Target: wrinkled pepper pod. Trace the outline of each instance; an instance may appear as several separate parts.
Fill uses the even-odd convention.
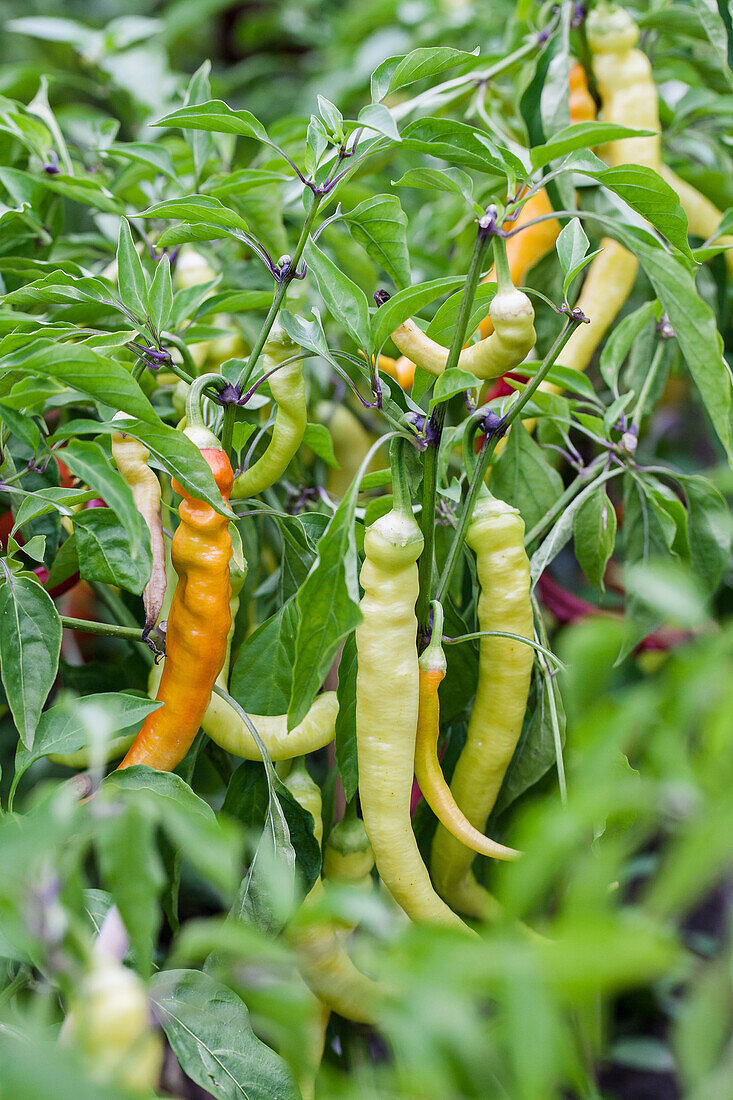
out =
[[[224,664],[231,621],[230,608],[230,563],[232,547],[228,518],[203,501],[191,496],[174,479],[173,488],[184,497],[179,507],[180,523],[174,535],[171,549],[173,565],[178,579],[169,614],[166,637],[166,661],[156,697],[163,705],[147,717],[120,768],[142,763],[161,770],[172,770],[188,752],[210,703],[213,686]],[[200,408],[200,391],[210,379],[204,374],[192,385],[188,395],[186,433],[199,448],[210,467],[224,502],[228,501],[233,481],[232,465],[215,436],[204,426]]]
[[[410,802],[413,779],[419,684],[415,604],[419,588],[417,561],[423,548],[423,537],[413,515],[402,450],[405,440],[396,438],[391,449],[394,508],[368,527],[364,540],[365,560],[359,577],[364,593],[360,606],[362,621],[355,631],[358,662],[356,701],[356,740],[360,768],[359,791],[364,822],[382,881],[403,910],[413,919],[456,927],[466,927],[434,890],[411,827]]]

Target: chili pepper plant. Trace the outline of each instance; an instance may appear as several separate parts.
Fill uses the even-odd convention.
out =
[[[729,1096],[733,1072],[730,874],[733,852],[733,601],[731,596],[733,187],[731,144],[733,20],[725,2],[577,3],[342,2],[62,4],[39,0],[27,10],[10,2],[0,52],[0,1098],[120,1100],[125,1096],[269,1100],[341,1097],[598,1098]]]

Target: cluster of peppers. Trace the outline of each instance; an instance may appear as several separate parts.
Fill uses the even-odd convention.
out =
[[[449,787],[438,760],[439,687],[447,669],[442,644],[443,608],[434,602],[431,641],[420,655],[417,646],[418,563],[424,539],[415,520],[404,462],[404,439],[397,438],[391,448],[393,507],[365,530],[360,624],[355,633],[358,656],[356,719],[361,819],[351,806],[324,848],[323,877],[368,885],[374,863],[385,886],[410,918],[469,930],[462,918],[487,919],[497,905],[471,871],[475,853],[511,861],[521,854],[483,835],[521,732],[533,663],[533,619],[523,521],[518,512],[481,486],[466,534],[478,577],[479,679],[465,741]],[[246,567],[231,536],[225,507],[219,512],[172,482],[182,499],[170,553],[178,584],[167,586],[159,482],[147,465],[148,453],[141,444],[119,431],[113,439],[113,455],[149,527],[156,565],[144,595],[147,630],[167,612],[166,661],[152,671],[149,688],[162,705],[148,716],[119,767],[143,764],[170,771],[184,758],[200,727],[225,750],[244,759],[260,760],[260,748],[240,715],[214,688],[226,689],[233,629]],[[648,60],[636,47],[639,29],[624,10],[600,4],[588,18],[587,29],[604,120],[651,129],[655,137],[620,139],[600,151],[610,164],[641,163],[655,169],[676,189],[694,235],[709,237],[722,216],[711,203],[662,164],[657,94]],[[530,267],[553,248],[560,230],[545,189],[532,191],[517,212],[514,228],[528,227],[509,239],[505,260],[486,276],[498,285],[478,341],[463,348],[458,365],[482,380],[494,380],[517,368],[535,345],[534,312],[528,296],[516,286]],[[264,367],[278,411],[270,440],[259,461],[235,479],[226,451],[203,424],[200,402],[206,375],[190,386],[186,404],[186,431],[210,466],[223,501],[260,494],[282,476],[303,440],[307,419],[302,364],[288,338],[276,326],[264,348]],[[298,952],[302,976],[318,1001],[312,1056],[317,1070],[329,1011],[371,1023],[386,991],[356,968],[347,951],[348,927],[308,923],[307,914],[323,888],[319,879],[287,934]],[[578,327],[562,350],[562,365],[583,371],[629,294],[638,270],[634,255],[607,238],[588,269],[577,305],[591,323]],[[320,693],[302,722],[288,732],[286,717],[250,716],[273,761],[299,759],[332,741],[339,707],[335,692]],[[409,388],[416,365],[436,377],[445,370],[449,352],[408,319],[391,336],[402,358],[380,356],[379,368]],[[438,820],[428,869],[419,851],[411,825],[411,794],[414,776]],[[313,816],[317,838],[322,838],[320,792],[301,763],[287,777],[292,794]],[[592,120],[597,109],[578,64],[571,70],[570,107],[573,122]],[[472,472],[473,441],[467,431],[463,451],[467,475]],[[304,1096],[313,1093],[304,1070]]]

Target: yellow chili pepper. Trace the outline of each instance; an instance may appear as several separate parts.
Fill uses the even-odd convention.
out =
[[[433,600],[434,618],[431,641],[419,658],[419,707],[415,759],[415,774],[423,795],[442,825],[459,841],[473,851],[502,860],[514,860],[520,855],[518,851],[493,841],[471,825],[457,804],[443,775],[437,753],[437,744],[439,728],[439,706],[438,689],[446,673],[447,665],[441,642],[443,619],[443,613],[441,604]]]
[[[450,789],[459,807],[476,829],[483,829],[497,796],[521,732],[533,662],[533,648],[505,637],[483,636],[480,643],[478,685],[467,732],[467,739],[455,769]],[[475,553],[479,585],[478,622],[481,631],[500,630],[531,638],[533,623],[530,595],[529,563],[524,546],[524,524],[517,510],[484,491],[475,506],[466,541]],[[431,870],[438,890],[458,911],[481,919],[493,913],[496,905],[486,890],[478,884],[471,869],[474,854],[439,825],[433,841]]]

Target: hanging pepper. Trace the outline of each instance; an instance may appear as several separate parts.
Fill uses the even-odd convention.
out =
[[[509,269],[504,241],[497,237],[495,241],[495,255],[497,259],[497,292],[490,305],[489,314],[495,331],[477,343],[463,348],[457,366],[482,379],[494,378],[511,370],[521,363],[535,344],[534,310],[528,296],[514,286]],[[435,375],[440,375],[445,369],[449,350],[430,338],[410,319],[401,324],[392,334],[392,340],[401,352],[423,369]]]
[[[451,788],[455,801],[471,824],[483,831],[520,736],[525,711],[533,662],[532,647],[505,637],[483,636],[480,643],[478,684],[469,722],[466,742],[453,773]],[[504,631],[532,639],[533,624],[530,591],[529,563],[524,546],[524,524],[517,510],[492,496],[484,487],[476,503],[465,541],[476,555],[479,590],[477,614],[480,631]],[[495,902],[472,874],[473,853],[439,825],[433,841],[431,870],[439,893],[459,911],[481,919],[492,913]],[[471,464],[470,447],[464,446],[467,465]]]
[[[561,228],[558,219],[548,219],[529,226],[507,240],[506,248],[511,280],[515,285],[522,283],[528,271],[553,249]],[[569,72],[569,107],[571,124],[594,120],[596,113],[595,103],[588,89],[585,70],[577,61]],[[552,213],[552,207],[546,191],[542,188],[528,198],[520,210],[511,228],[519,229],[538,218]],[[412,384],[415,364],[404,354],[400,359],[390,361],[394,368],[385,370],[398,380],[404,390]],[[480,335],[483,340],[495,330],[492,315],[488,314],[479,324]],[[494,266],[482,282],[496,282],[496,267]]]
[[[519,856],[519,852],[496,842],[485,836],[470,824],[457,804],[443,775],[437,753],[437,744],[439,728],[439,706],[438,689],[446,673],[447,665],[441,643],[443,619],[443,612],[441,604],[433,600],[434,616],[431,641],[419,658],[419,707],[415,759],[415,774],[423,795],[440,822],[456,839],[473,851],[502,860],[513,860]]]
[[[576,305],[589,319],[589,323],[578,325],[560,354],[560,362],[565,366],[582,371],[586,368],[605,333],[621,309],[632,289],[638,269],[638,261],[634,255],[617,242],[609,238],[603,238],[601,242],[602,251],[591,261]],[[545,388],[551,392],[558,392],[557,388],[548,384]]]
[[[364,888],[372,886],[371,873],[374,866],[374,855],[362,819],[356,815],[356,804],[353,800],[347,807],[343,819],[334,826],[330,832],[323,852],[323,877],[327,880],[346,882]]]
[[[62,1031],[62,1041],[75,1046],[88,1066],[91,1077],[99,1083],[119,1086],[132,1093],[148,1095],[157,1087],[163,1059],[163,1044],[152,1023],[149,998],[145,985],[135,972],[107,954],[99,953],[93,956],[85,973],[77,984]]]
[[[232,545],[228,519],[208,504],[191,496],[174,480],[173,489],[184,497],[179,507],[180,522],[172,541],[172,560],[178,579],[169,614],[166,637],[166,662],[156,697],[163,705],[147,717],[120,768],[142,763],[161,770],[172,770],[188,752],[209,704],[213,685],[223,666],[231,621],[229,604]],[[193,383],[188,394],[186,435],[198,446],[211,469],[224,502],[228,501],[233,479],[231,466],[217,439],[204,425],[200,407],[201,390],[210,380],[205,374]]]
[[[523,228],[529,222],[552,213],[552,206],[544,187],[532,195],[524,202],[510,228],[523,230],[506,240],[506,251],[511,279],[514,284],[522,283],[529,269],[553,249],[561,228],[558,219],[548,219]],[[494,330],[494,323],[490,312],[480,323],[479,330],[482,338],[489,337]],[[494,265],[483,282],[496,282],[496,267]]]
[[[287,715],[269,716],[250,714],[251,719],[272,760],[276,762],[292,759],[320,749],[333,740],[338,706],[336,693],[332,691],[318,695],[303,720],[289,732],[287,726]],[[234,708],[218,694],[213,692],[200,726],[206,735],[224,750],[238,757],[254,761],[261,761],[260,750],[249,729]],[[216,685],[228,690],[231,646],[240,599],[240,593],[246,577],[246,568],[235,526],[232,530],[234,547],[230,565],[230,614],[231,624],[227,638],[225,660],[216,681]],[[148,681],[148,695],[155,698],[165,665],[165,661],[151,669]]]
[[[112,454],[120,473],[130,488],[138,511],[145,521],[150,534],[152,555],[152,569],[151,576],[143,591],[143,603],[145,611],[145,636],[154,627],[161,610],[166,589],[165,550],[160,505],[161,492],[158,477],[148,465],[150,452],[140,441],[122,432],[117,431],[112,434]],[[118,412],[113,419],[125,418],[126,413]]]
[[[605,146],[602,152],[611,165],[638,164],[654,169],[674,189],[687,216],[689,232],[705,240],[714,235],[722,219],[722,212],[693,186],[683,180],[663,163],[658,98],[650,61],[642,51],[635,48],[639,38],[639,29],[629,12],[615,5],[601,4],[590,13],[587,22],[588,39],[593,53],[593,68],[601,98],[604,121],[655,131],[653,136],[617,139]],[[729,246],[725,256],[729,273],[733,274],[733,236],[723,236],[717,242]]]
[[[462,927],[462,922],[435,893],[411,828],[410,801],[413,776],[418,705],[419,675],[416,643],[417,625],[415,606],[418,593],[417,560],[423,548],[423,537],[413,516],[403,457],[404,439],[392,443],[391,454],[394,508],[368,527],[364,539],[365,560],[359,577],[364,593],[360,606],[363,620],[356,630],[358,661],[356,708],[356,734],[360,776],[359,791],[364,822],[382,881],[407,914],[415,919]]]
[[[323,897],[323,883],[318,879],[305,900],[296,919],[286,931],[286,937],[297,950],[300,971],[308,987],[328,1009],[356,1022],[374,1023],[375,1009],[385,995],[379,984],[360,972],[348,954],[344,927],[339,928],[333,920],[320,918],[316,921],[314,913]],[[320,844],[322,839],[321,800],[320,790],[306,770],[301,760],[284,782],[300,805],[309,811],[314,819],[314,832]]]
[[[582,64],[576,61],[570,69],[569,78],[569,111],[571,124],[594,121],[596,117],[596,104],[588,88],[586,73]]]
[[[252,466],[237,477],[231,494],[233,499],[255,496],[274,484],[283,474],[301,444],[307,424],[307,412],[304,381],[302,370],[302,360],[298,359],[281,367],[278,365],[292,356],[296,346],[279,326],[274,326],[264,348],[264,372],[274,371],[269,379],[270,389],[278,410],[270,441],[264,453]]]
[[[332,439],[334,455],[338,464],[338,468],[329,467],[327,477],[327,490],[330,495],[339,499],[344,496],[369,449],[375,439],[348,406],[342,402],[337,404],[323,401],[316,407],[316,419],[327,427]]]

